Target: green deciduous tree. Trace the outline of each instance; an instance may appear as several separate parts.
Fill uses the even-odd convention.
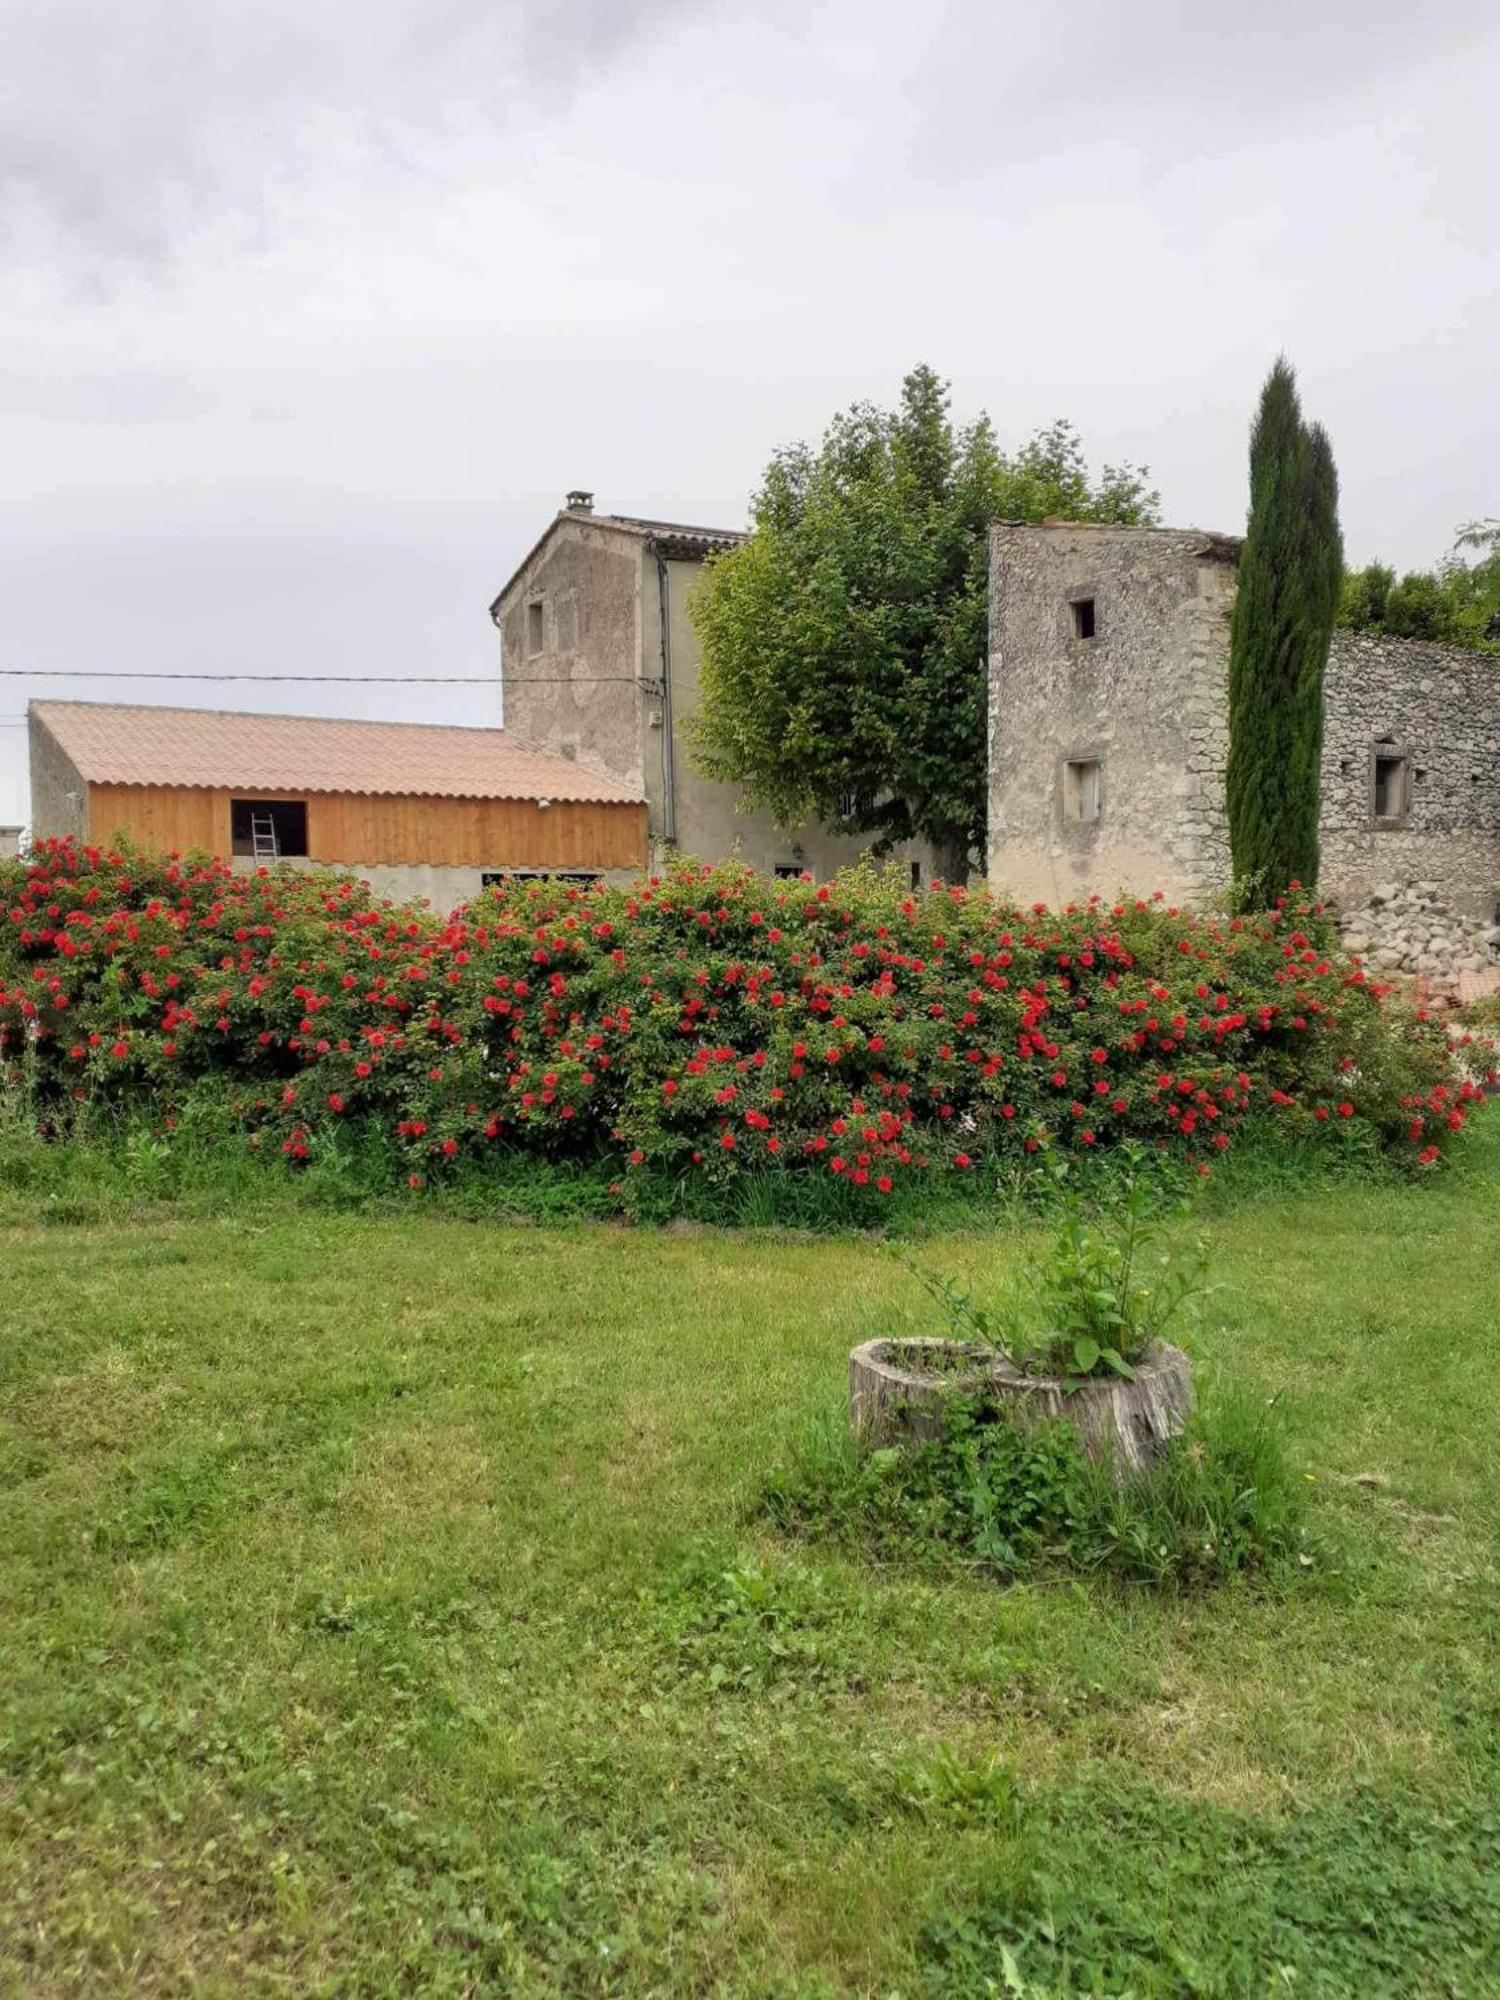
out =
[[[1452,552],[1432,570],[1409,572],[1399,578],[1392,567],[1375,561],[1347,575],[1337,618],[1344,628],[1389,636],[1425,639],[1500,652],[1500,523],[1493,519],[1471,522],[1458,531]]]
[[[1327,433],[1303,422],[1292,369],[1279,358],[1263,389],[1250,446],[1250,514],[1231,629],[1227,803],[1236,892],[1242,904],[1269,903],[1295,880],[1311,888],[1317,876],[1324,670],[1342,583],[1337,477]]]
[[[755,498],[750,538],[709,565],[693,608],[704,656],[696,755],[706,774],[742,785],[751,803],[769,807],[786,826],[816,820],[845,832],[874,834],[881,849],[915,836],[934,842],[952,879],[962,879],[971,847],[983,848],[985,811],[988,525],[998,518],[1152,521],[1158,505],[1142,467],[1109,467],[1091,484],[1078,435],[1065,421],[1040,431],[1012,457],[1001,452],[988,418],[955,428],[947,384],[925,366],[907,376],[894,412],[859,403],[835,418],[816,451],[804,442],[776,453]]]

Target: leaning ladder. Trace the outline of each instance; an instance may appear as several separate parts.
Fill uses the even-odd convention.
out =
[[[252,855],[255,859],[275,861],[280,857],[274,819],[270,814],[251,814]]]

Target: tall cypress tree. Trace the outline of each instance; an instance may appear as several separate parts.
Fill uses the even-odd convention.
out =
[[[1317,877],[1324,673],[1342,577],[1342,547],[1337,514],[1337,476],[1326,432],[1303,422],[1292,369],[1281,357],[1266,380],[1250,439],[1250,514],[1231,629],[1229,676],[1229,746],[1226,792],[1236,896],[1243,907],[1271,903],[1293,880],[1311,888]]]

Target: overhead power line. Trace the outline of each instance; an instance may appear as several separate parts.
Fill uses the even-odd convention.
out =
[[[405,686],[461,685],[500,688],[507,684],[498,676],[436,676],[414,675],[391,676],[189,672],[178,671],[0,668],[0,678],[36,680],[75,679],[182,681],[213,683],[342,684],[362,686],[400,685]],[[512,677],[509,686],[617,682],[637,684],[637,677],[629,675],[564,675]]]

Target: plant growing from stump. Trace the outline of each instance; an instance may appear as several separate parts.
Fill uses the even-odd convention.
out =
[[[1206,1247],[1200,1238],[1184,1243],[1172,1225],[1191,1215],[1189,1199],[1164,1204],[1157,1185],[1146,1175],[1143,1149],[1126,1144],[1124,1169],[1105,1197],[1090,1204],[1070,1178],[1066,1161],[1054,1160],[1048,1170],[1056,1186],[1060,1215],[1046,1252],[1030,1264],[1022,1280],[992,1306],[979,1300],[948,1277],[927,1273],[907,1260],[906,1266],[940,1306],[955,1340],[984,1347],[1028,1374],[1078,1381],[1111,1373],[1130,1379],[1143,1355],[1206,1289]]]

